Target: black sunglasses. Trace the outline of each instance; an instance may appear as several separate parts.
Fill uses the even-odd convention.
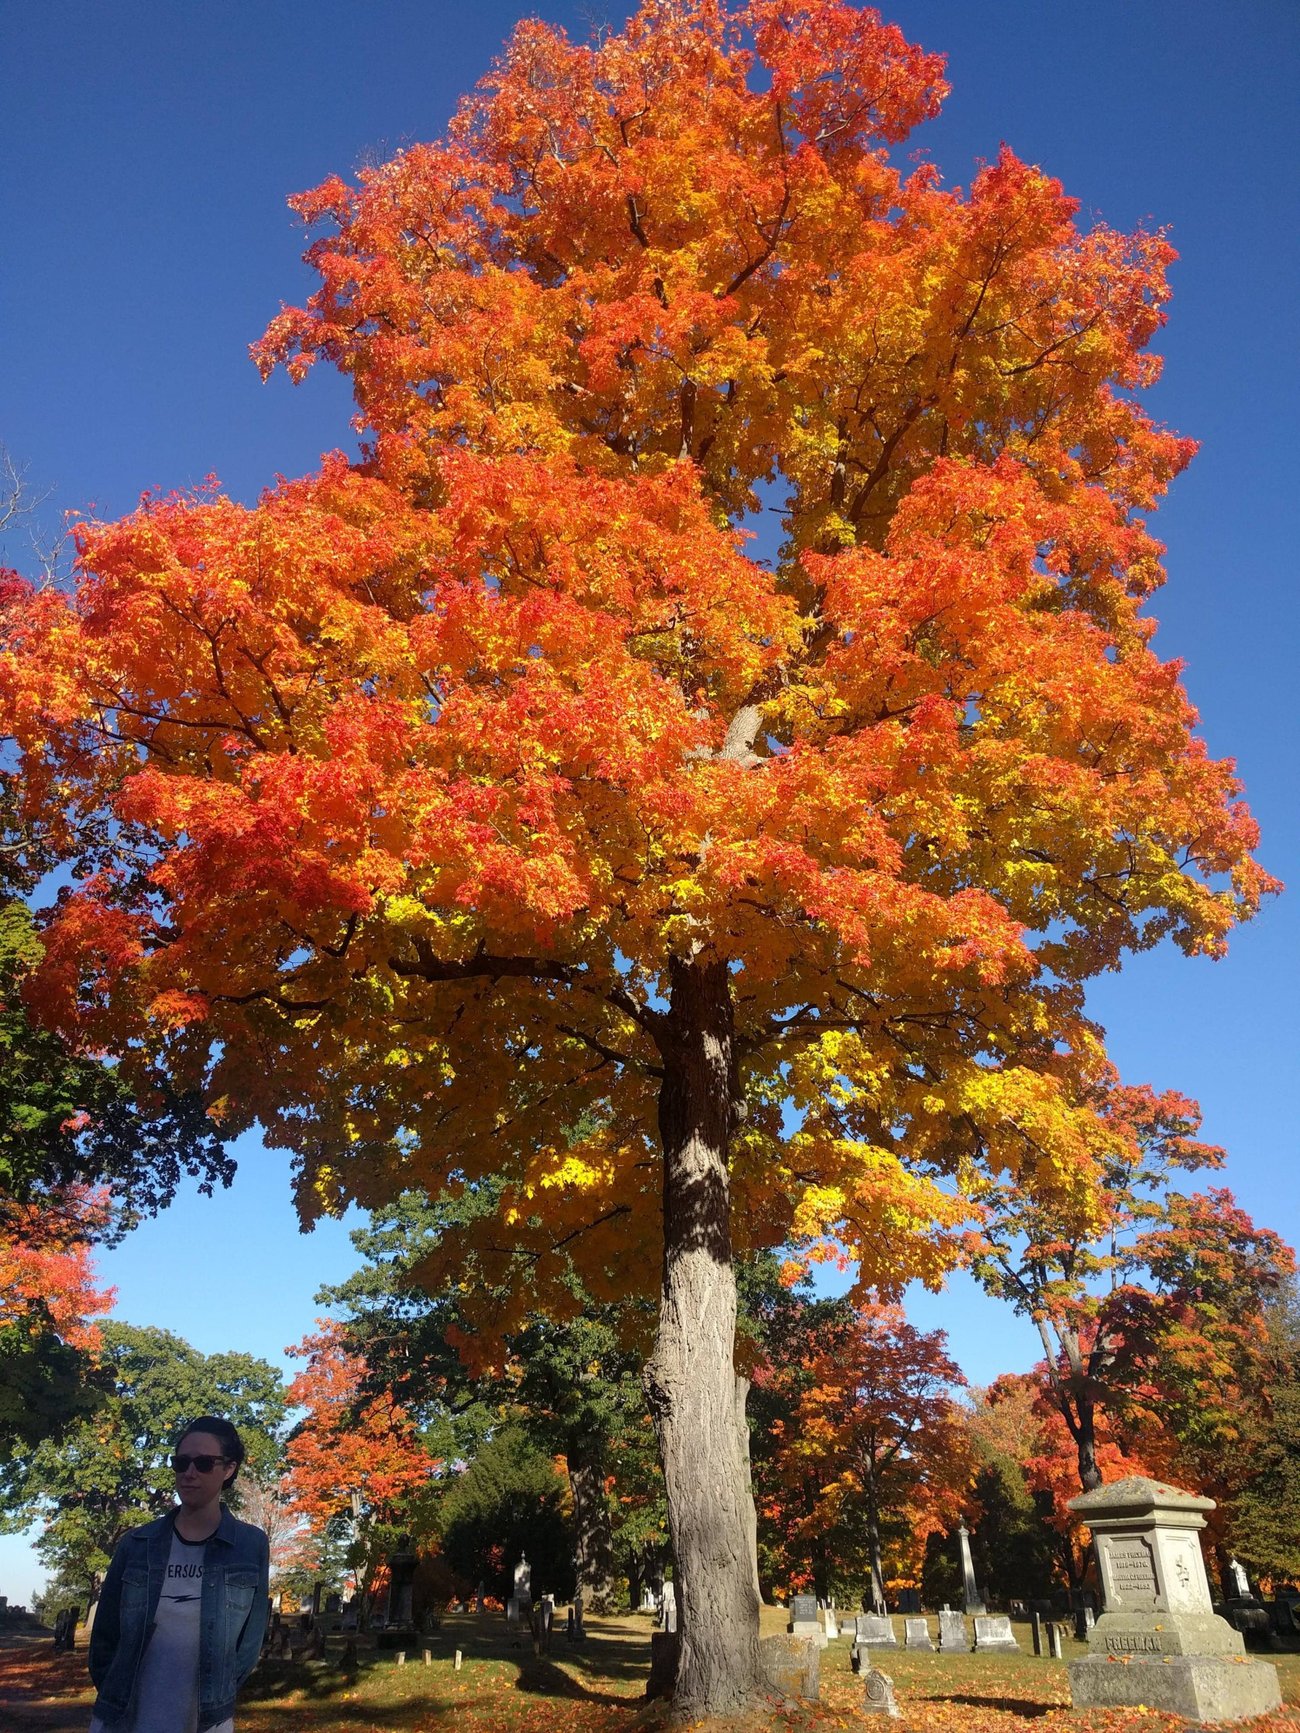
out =
[[[191,1465],[201,1474],[209,1474],[217,1464],[223,1464],[230,1460],[221,1455],[176,1453],[171,1457],[171,1467],[176,1474],[181,1474],[187,1471]]]

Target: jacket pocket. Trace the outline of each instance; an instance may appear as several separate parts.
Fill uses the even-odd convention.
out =
[[[148,1572],[145,1565],[127,1567],[123,1573],[120,1591],[121,1616],[124,1626],[127,1621],[143,1623],[148,1601]]]
[[[242,1625],[251,1607],[257,1589],[258,1577],[255,1569],[232,1568],[225,1571],[225,1594],[227,1614],[237,1620],[237,1628]]]

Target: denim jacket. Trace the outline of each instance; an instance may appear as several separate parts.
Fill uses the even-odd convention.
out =
[[[199,1682],[199,1730],[215,1727],[232,1716],[237,1692],[258,1659],[268,1617],[269,1545],[264,1530],[236,1520],[223,1505],[220,1525],[205,1545],[200,1617]],[[105,1578],[89,1639],[89,1669],[98,1693],[94,1711],[107,1730],[129,1724],[141,1660],[152,1630],[172,1544],[174,1513],[129,1531],[118,1545]]]

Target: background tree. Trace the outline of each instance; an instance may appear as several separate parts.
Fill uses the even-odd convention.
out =
[[[102,1343],[96,1319],[112,1308],[113,1292],[96,1289],[90,1243],[103,1229],[109,1213],[106,1196],[83,1186],[67,1185],[47,1194],[40,1203],[0,1202],[0,1459],[33,1449],[42,1439],[57,1437],[70,1422],[93,1411],[106,1389],[95,1362]]]
[[[493,1331],[484,1357],[460,1289],[430,1293],[415,1276],[446,1238],[464,1229],[467,1200],[430,1199],[408,1192],[351,1236],[367,1263],[343,1284],[321,1291],[320,1302],[339,1309],[348,1347],[364,1361],[363,1387],[374,1393],[388,1392],[417,1423],[426,1446],[449,1459],[471,1458],[505,1417],[517,1418],[539,1450],[564,1460],[569,1482],[579,1584],[588,1610],[611,1611],[616,1597],[614,1522],[643,1505],[638,1480],[657,1473],[634,1444],[647,1413],[639,1379],[642,1354],[629,1345],[649,1332],[649,1307],[592,1305],[572,1271],[572,1309],[581,1313],[561,1320],[533,1312],[518,1320],[501,1339]]]
[[[281,1581],[292,1569],[301,1549],[301,1522],[293,1513],[283,1477],[272,1469],[262,1465],[256,1472],[242,1472],[238,1484],[239,1489],[238,1508],[241,1519],[262,1528],[268,1537],[270,1570],[274,1593],[281,1585]]]
[[[1047,1520],[1053,1509],[1048,1491],[1032,1482],[1027,1463],[1042,1452],[1039,1418],[1035,1411],[1041,1392],[1034,1380],[1000,1379],[991,1391],[970,1390],[965,1420],[975,1461],[970,1493],[973,1510],[972,1550],[978,1580],[986,1595],[998,1603],[1047,1597],[1057,1581],[1069,1581],[1059,1535]],[[926,1590],[929,1605],[955,1602],[963,1590],[956,1545],[946,1538],[927,1548]]]
[[[1014,1177],[982,1185],[983,1225],[969,1240],[974,1272],[989,1292],[1004,1299],[1035,1325],[1044,1348],[1043,1373],[1049,1395],[1073,1441],[1079,1485],[1089,1491],[1102,1483],[1098,1454],[1098,1415],[1103,1408],[1119,1409],[1136,1379],[1133,1353],[1121,1357],[1126,1335],[1119,1320],[1131,1312],[1131,1284],[1144,1266],[1138,1240],[1144,1229],[1167,1218],[1178,1195],[1171,1187],[1176,1173],[1222,1165],[1223,1151],[1195,1140],[1201,1117],[1194,1104],[1181,1095],[1106,1083],[1094,1094],[1099,1120],[1094,1150],[1104,1183],[1095,1198],[1054,1200],[1028,1192]]]
[[[468,1584],[484,1583],[487,1592],[505,1602],[512,1592],[513,1571],[522,1554],[531,1562],[533,1596],[551,1591],[559,1601],[571,1599],[576,1588],[574,1535],[564,1479],[553,1462],[516,1426],[506,1426],[483,1443],[471,1462],[450,1482],[438,1512],[443,1551],[449,1564]]]
[[[757,1590],[742,1389],[735,1380],[733,1248],[828,1232],[859,1262],[862,1292],[940,1276],[981,1166],[1044,1196],[1086,1194],[1096,1177],[1098,1037],[1082,1006],[1085,979],[1162,938],[1212,954],[1266,888],[1232,770],[1198,745],[1176,671],[1155,659],[1142,605],[1163,575],[1144,517],[1192,452],[1137,407],[1167,295],[1164,237],[1080,229],[1059,184],[1005,152],[962,192],[888,158],[946,94],[941,62],[844,0],[672,0],[587,47],[529,21],[441,141],[302,197],[320,290],[275,320],[258,355],[299,375],[324,358],[351,378],[368,446],[246,509],[217,496],[150,502],[123,523],[85,528],[76,605],[33,604],[0,668],[0,698],[17,716],[29,798],[87,823],[110,812],[109,846],[46,928],[31,1001],[64,1037],[201,1090],[232,1132],[255,1120],[297,1155],[304,1214],[501,1174],[498,1220],[482,1224],[476,1254],[557,1304],[573,1256],[595,1298],[661,1285],[659,1333],[645,1378],[662,1454],[683,1618],[678,1710],[733,1711],[758,1689]],[[772,485],[787,537],[774,559],[745,557],[740,531]]]
[[[783,1269],[773,1253],[738,1266],[740,1313],[738,1356],[753,1381],[747,1406],[751,1433],[751,1466],[757,1517],[757,1552],[761,1587],[765,1600],[809,1587],[825,1600],[840,1584],[831,1578],[837,1550],[846,1540],[843,1534],[832,1535],[812,1521],[823,1500],[823,1483],[817,1472],[791,1470],[788,1444],[797,1431],[799,1403],[812,1382],[811,1360],[820,1328],[844,1317],[844,1301],[815,1298],[806,1267],[792,1259]]]
[[[204,1356],[176,1335],[162,1330],[110,1321],[99,1326],[98,1362],[107,1382],[107,1392],[92,1414],[73,1423],[59,1440],[46,1439],[0,1463],[0,1507],[8,1530],[43,1524],[35,1550],[48,1570],[67,1588],[77,1587],[82,1605],[94,1594],[116,1544],[129,1527],[153,1519],[173,1504],[175,1480],[168,1464],[175,1438],[187,1420],[204,1413],[222,1412],[238,1427],[248,1452],[246,1472],[254,1479],[273,1473],[278,1466],[286,1401],[279,1372],[265,1361],[236,1351]]]
[[[1202,1538],[1228,1594],[1238,1501],[1254,1486],[1256,1466],[1246,1441],[1268,1436],[1274,1421],[1276,1388],[1286,1382],[1289,1369],[1275,1321],[1285,1317],[1295,1277],[1295,1255],[1274,1231],[1258,1227],[1226,1188],[1201,1194],[1171,1196],[1161,1218],[1137,1237],[1132,1257],[1137,1277],[1116,1294],[1114,1322],[1125,1402],[1121,1423],[1136,1442],[1163,1434],[1169,1441],[1168,1476],[1217,1500]]]
[[[364,1598],[369,1598],[377,1575],[401,1532],[421,1526],[411,1508],[442,1465],[423,1445],[410,1418],[389,1391],[369,1392],[364,1388],[365,1363],[347,1347],[340,1324],[323,1320],[321,1328],[291,1351],[307,1362],[288,1387],[287,1404],[303,1411],[286,1445],[284,1488],[289,1517],[299,1526],[298,1563],[311,1563],[346,1537],[344,1557]]]
[[[966,1427],[953,1398],[966,1379],[947,1353],[944,1332],[921,1332],[907,1322],[902,1306],[881,1304],[852,1307],[842,1303],[822,1311],[808,1333],[792,1418],[776,1422],[781,1477],[789,1489],[807,1489],[807,1508],[799,1511],[786,1550],[815,1560],[814,1579],[822,1596],[829,1592],[832,1567],[841,1583],[855,1554],[864,1560],[869,1604],[882,1613],[886,1610],[885,1536],[895,1540],[896,1567],[887,1580],[918,1582],[928,1534],[953,1528],[968,1496],[973,1467]]]
[[[1265,1401],[1247,1415],[1236,1453],[1247,1466],[1247,1474],[1235,1497],[1229,1538],[1232,1549],[1257,1577],[1300,1584],[1300,1308],[1293,1285],[1269,1307],[1266,1320],[1266,1352],[1271,1372]]]

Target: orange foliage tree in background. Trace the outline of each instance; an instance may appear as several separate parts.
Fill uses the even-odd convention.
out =
[[[37,597],[0,656],[0,701],[15,720],[29,806],[68,803],[67,853],[91,819],[115,818],[45,931],[28,1001],[52,1028],[201,1090],[230,1133],[254,1122],[294,1153],[303,1216],[495,1180],[471,1249],[493,1294],[516,1279],[563,1312],[571,1257],[594,1295],[661,1286],[660,1332],[645,1375],[662,1453],[682,1612],[678,1710],[733,1711],[759,1688],[754,1523],[734,1340],[733,1248],[825,1234],[859,1263],[861,1291],[941,1278],[982,1170],[1084,1208],[1096,1175],[1101,1034],[1083,1013],[1086,978],[1162,938],[1213,955],[1267,887],[1231,767],[1206,756],[1176,669],[1153,654],[1144,604],[1163,576],[1146,517],[1193,449],[1141,411],[1173,253],[1160,233],[1082,229],[1060,184],[1006,150],[962,191],[890,155],[945,96],[942,61],[844,0],[663,0],[589,47],[529,21],[440,141],[302,196],[319,290],[275,319],[257,355],[297,377],[324,360],[351,378],[367,445],[245,507],[210,492],[82,528],[76,601]],[[784,513],[781,550],[747,552],[746,524],[769,501]],[[426,1276],[455,1279],[454,1250]]]
[[[348,1531],[358,1590],[368,1593],[413,1495],[425,1489],[442,1464],[424,1448],[406,1412],[387,1395],[364,1392],[365,1362],[346,1348],[341,1324],[323,1320],[321,1329],[290,1351],[308,1362],[291,1383],[286,1398],[288,1405],[306,1410],[288,1441],[282,1494],[289,1519],[299,1525],[299,1554],[320,1546],[330,1525]]]
[[[1005,1442],[1024,1472],[1028,1486],[1038,1495],[1041,1515],[1055,1535],[1055,1550],[1061,1573],[1072,1589],[1081,1587],[1091,1565],[1090,1532],[1068,1507],[1080,1490],[1071,1431],[1055,1399],[1044,1365],[1029,1374],[1005,1374],[988,1387],[979,1426],[996,1435],[999,1415],[1007,1414],[1017,1426],[1017,1436]],[[1171,1474],[1172,1439],[1157,1427],[1145,1434],[1139,1444],[1116,1436],[1109,1414],[1100,1409],[1095,1416],[1095,1457],[1102,1482],[1137,1476],[1165,1479]]]
[[[1121,1315],[1133,1313],[1134,1285],[1142,1273],[1144,1233],[1167,1218],[1180,1200],[1172,1185],[1177,1173],[1222,1165],[1224,1151],[1195,1139],[1201,1117],[1194,1103],[1172,1091],[1159,1095],[1149,1088],[1123,1087],[1108,1079],[1094,1093],[1100,1123],[1093,1148],[1103,1181],[1097,1196],[1084,1200],[1040,1196],[1011,1176],[988,1177],[978,1184],[984,1215],[981,1229],[967,1238],[974,1271],[987,1290],[1033,1322],[1042,1344],[1044,1386],[1072,1441],[1079,1488],[1088,1492],[1104,1480],[1098,1456],[1098,1415],[1122,1404],[1137,1380],[1136,1356],[1127,1346]]]
[[[49,1191],[30,1204],[0,1198],[0,1455],[41,1442],[93,1407],[100,1394],[86,1374],[101,1343],[96,1319],[112,1310],[115,1293],[97,1287],[91,1247],[112,1218],[107,1191],[68,1184]]]
[[[785,1489],[786,1553],[820,1562],[825,1576],[827,1548],[835,1553],[840,1575],[850,1553],[863,1554],[869,1581],[867,1599],[880,1613],[886,1610],[886,1585],[916,1584],[929,1535],[955,1527],[968,1493],[974,1467],[964,1411],[955,1408],[953,1396],[967,1381],[946,1351],[945,1333],[917,1331],[897,1304],[870,1304],[828,1315],[820,1311],[801,1365],[772,1368],[770,1380],[795,1382],[797,1391],[789,1420],[777,1420],[776,1467]],[[892,1570],[887,1575],[883,1534],[890,1529]]]
[[[1094,1148],[1104,1180],[1099,1196],[1081,1209],[1075,1201],[1036,1196],[1012,1178],[984,1180],[977,1186],[985,1211],[981,1229],[967,1238],[975,1271],[987,1288],[1034,1322],[1044,1349],[1043,1392],[1068,1431],[1078,1486],[1090,1491],[1105,1479],[1099,1452],[1099,1422],[1103,1412],[1128,1435],[1167,1432],[1181,1460],[1177,1472],[1196,1490],[1208,1491],[1211,1479],[1223,1490],[1225,1467],[1252,1404],[1248,1393],[1267,1383],[1265,1310],[1295,1276],[1294,1254],[1276,1233],[1257,1227],[1225,1188],[1188,1197],[1173,1188],[1179,1173],[1222,1166],[1224,1151],[1196,1140],[1200,1111],[1183,1096],[1108,1083],[1095,1094],[1101,1123]]]

